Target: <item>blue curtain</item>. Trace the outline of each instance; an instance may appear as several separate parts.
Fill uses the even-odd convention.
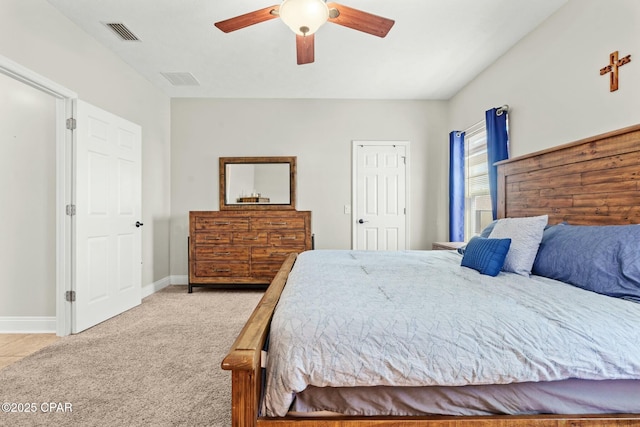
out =
[[[510,158],[509,157],[508,120],[508,113],[505,107],[489,109],[486,113],[487,145],[489,183],[492,207],[493,219],[497,219],[497,168],[493,163]]]
[[[454,242],[460,242],[464,241],[464,221],[465,199],[465,184],[464,179],[465,175],[464,156],[464,132],[454,131],[450,133],[450,155],[449,178],[449,241]]]

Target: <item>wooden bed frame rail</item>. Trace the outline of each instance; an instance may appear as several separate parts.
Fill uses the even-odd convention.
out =
[[[550,224],[567,221],[573,224],[640,224],[640,125],[638,125],[498,163],[498,217],[530,216],[548,213]],[[490,416],[376,417],[293,417],[275,418],[259,417],[262,382],[261,369],[261,352],[268,335],[271,318],[297,255],[292,253],[282,266],[222,363],[222,368],[232,372],[232,427],[318,427],[322,426],[341,427],[389,426],[402,427],[486,427],[490,426],[509,427],[640,427],[640,414],[568,415]]]
[[[291,269],[298,255],[292,252],[286,259],[235,341],[228,354],[223,360],[221,365],[222,369],[231,371],[232,391],[232,425],[238,427],[256,426],[256,422],[259,413],[261,392],[262,388],[261,356],[268,334],[272,316]]]

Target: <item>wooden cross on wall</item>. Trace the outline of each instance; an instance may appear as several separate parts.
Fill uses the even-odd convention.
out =
[[[631,55],[627,55],[621,59],[618,59],[618,50],[610,54],[610,64],[604,68],[600,69],[600,75],[604,75],[610,72],[610,92],[616,91],[618,88],[618,68],[631,61]]]

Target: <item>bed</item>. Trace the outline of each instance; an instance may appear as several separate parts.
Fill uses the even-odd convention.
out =
[[[577,227],[592,225],[603,226],[638,224],[640,220],[640,188],[638,174],[640,167],[640,126],[634,126],[500,163],[498,168],[499,218],[520,218],[545,217],[549,239],[556,233],[572,232]],[[292,298],[299,293],[295,288],[296,276],[304,275],[302,269],[306,264],[307,253],[302,253],[295,269],[296,254],[289,256],[258,305],[222,363],[222,368],[231,371],[232,387],[232,418],[234,426],[352,426],[375,425],[428,426],[479,426],[483,425],[536,426],[623,426],[640,425],[640,410],[633,401],[624,403],[612,413],[579,413],[571,410],[557,414],[545,414],[521,412],[517,415],[498,415],[463,411],[461,415],[408,415],[338,416],[334,414],[316,413],[314,417],[297,417],[288,410],[292,396],[263,389],[263,382],[277,383],[273,376],[275,372],[287,368],[272,368],[263,376],[263,365],[272,366],[275,359],[293,357],[291,352],[278,356],[274,350],[282,321],[274,313],[278,300]],[[468,381],[458,382],[460,378],[474,377],[478,385],[543,384],[565,380],[568,398],[585,387],[569,383],[578,379],[606,385],[609,377],[624,384],[622,389],[602,389],[595,394],[617,396],[613,401],[622,401],[625,396],[637,397],[640,374],[640,351],[633,351],[640,341],[639,336],[611,342],[602,341],[597,351],[605,361],[624,353],[627,358],[619,364],[591,366],[589,360],[560,360],[571,356],[571,352],[560,353],[550,362],[525,362],[533,366],[533,371],[517,377],[499,371],[503,363],[515,365],[518,376],[523,361],[535,360],[528,354],[519,356],[517,351],[503,354],[504,359],[494,365],[467,372],[465,367],[475,362],[461,348],[454,361],[435,355],[443,363],[435,368],[455,386],[469,385]],[[318,256],[328,258],[322,263],[325,273],[320,277],[343,276],[331,265],[344,264],[341,268],[364,271],[366,277],[386,271],[398,275],[407,270],[423,268],[435,259],[454,271],[466,271],[464,281],[469,287],[462,291],[469,294],[481,281],[487,289],[497,280],[503,282],[498,297],[513,302],[521,297],[510,294],[523,286],[510,281],[524,275],[500,273],[497,277],[491,277],[460,267],[460,255],[452,251],[414,251],[390,263],[399,267],[382,267],[377,260],[369,259],[372,254],[343,251],[317,251]],[[597,321],[607,321],[606,312],[620,312],[632,325],[636,322],[640,304],[579,289],[577,294],[572,293],[577,287],[549,278],[535,275],[521,279],[538,281],[534,288],[541,293],[563,293],[563,305],[550,311],[566,313],[568,318],[585,316],[573,311],[571,301],[592,306],[593,317],[587,314],[580,323],[596,322],[588,335],[599,329],[602,338],[606,338],[608,327],[597,328]],[[445,286],[438,280],[439,286],[432,286],[437,298],[443,297],[442,304],[427,306],[421,303],[414,306],[415,311],[432,311],[440,305],[443,312],[453,311],[459,321],[452,329],[462,334],[455,340],[448,337],[432,337],[433,342],[458,341],[470,332],[463,329],[467,322],[458,316],[468,311],[457,306],[454,291],[461,283]],[[393,375],[396,364],[383,361],[363,359],[367,362],[357,367],[362,383],[350,380],[355,391],[360,386],[373,383],[364,380],[374,377],[381,386],[394,383]],[[534,337],[537,350],[549,353],[568,337],[562,336],[546,341]],[[408,299],[383,288],[376,290],[392,307]],[[514,313],[507,308],[501,316],[479,315],[487,322],[511,318]],[[316,378],[311,381],[322,389],[333,384],[329,374],[324,380]],[[424,357],[402,369],[406,373],[416,371]],[[306,381],[315,373],[313,365],[310,371],[291,381]],[[493,330],[509,329],[508,322],[492,326]],[[572,345],[594,345],[595,337]],[[271,332],[269,358],[263,352]],[[367,367],[381,365],[382,370],[367,372]],[[299,353],[304,355],[307,345],[298,343]],[[325,297],[337,299],[343,297],[326,292]],[[405,360],[412,361],[411,350],[407,349]],[[545,310],[543,305],[525,315]],[[491,297],[479,294],[473,298],[479,300]],[[340,336],[336,340],[350,341],[349,336]],[[442,379],[434,379],[430,386],[437,386]],[[341,366],[339,360],[334,358],[332,365]],[[334,315],[330,312],[324,314],[325,320]],[[417,325],[412,337],[422,330]],[[510,335],[502,334],[501,338],[515,339]],[[357,286],[350,293],[361,293]],[[344,363],[340,372],[349,371]],[[275,331],[269,331],[273,319]],[[418,373],[422,379],[430,374]],[[501,405],[500,393],[495,401]],[[386,254],[394,259],[399,254]],[[301,389],[306,386],[298,384],[293,386]],[[411,387],[413,383],[405,383],[403,387]],[[546,263],[553,264],[553,255]],[[491,233],[500,237],[497,229]],[[436,319],[441,319],[443,315],[440,311]],[[530,322],[525,316],[520,322]],[[329,354],[319,359],[335,357]],[[477,308],[475,316],[484,309]],[[337,390],[329,389],[335,397]],[[324,296],[321,292],[312,298]],[[412,329],[405,324],[404,331]],[[570,274],[583,274],[577,270]],[[380,272],[373,272],[378,265]],[[290,276],[289,288],[285,287]],[[526,303],[534,307],[536,302]],[[540,395],[540,389],[533,394]]]

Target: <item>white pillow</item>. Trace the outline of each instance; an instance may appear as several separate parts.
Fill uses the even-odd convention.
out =
[[[503,271],[511,272],[525,276],[529,276],[538,251],[539,246],[543,235],[544,229],[548,222],[548,215],[520,218],[506,218],[498,220],[489,236],[491,238],[511,238],[512,242],[503,266]]]

